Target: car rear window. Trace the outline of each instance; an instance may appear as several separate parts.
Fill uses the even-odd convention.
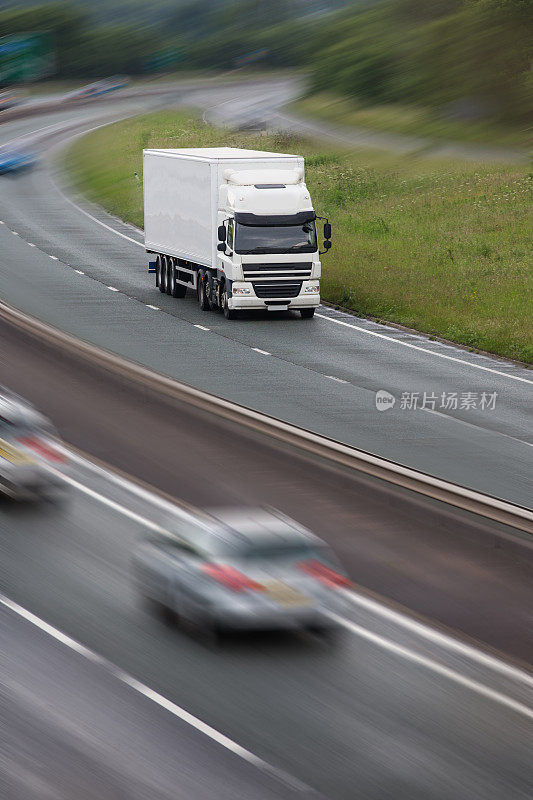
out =
[[[264,543],[256,543],[239,548],[238,555],[242,558],[249,560],[264,560],[273,561],[286,560],[295,561],[313,558],[320,558],[320,553],[319,549],[300,542],[293,544],[282,544],[275,542],[268,542]]]

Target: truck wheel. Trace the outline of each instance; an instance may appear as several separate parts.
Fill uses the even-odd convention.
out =
[[[315,308],[313,306],[312,308],[308,308],[302,309],[300,311],[301,317],[304,319],[311,318],[313,317],[315,312]]]
[[[173,259],[169,259],[169,277],[168,282],[169,288],[168,292],[172,297],[177,298],[183,298],[186,293],[186,287],[182,285],[176,281],[176,273],[175,264]]]
[[[227,293],[225,285],[222,292],[222,305],[224,317],[229,320],[233,320],[237,318],[237,312],[229,308],[228,301]]]
[[[156,269],[155,276],[156,282],[156,287],[159,288],[161,279],[161,256],[158,255],[156,259]]]
[[[166,293],[167,287],[166,288],[167,280],[167,272],[166,257],[161,255],[161,264],[159,285],[159,289],[162,294]]]
[[[172,290],[171,281],[172,283],[172,274],[174,271],[171,257],[166,257],[165,262],[166,260],[166,292],[169,296]]]
[[[211,310],[211,302],[208,295],[208,276],[204,270],[200,270],[198,274],[198,298],[200,309],[204,311],[208,311]]]

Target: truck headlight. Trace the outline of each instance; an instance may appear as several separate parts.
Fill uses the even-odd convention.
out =
[[[304,290],[304,293],[317,294],[319,293],[319,285],[317,284],[313,284],[306,286]]]
[[[248,287],[238,287],[236,288],[232,288],[232,294],[237,296],[240,295],[250,295],[252,290]]]

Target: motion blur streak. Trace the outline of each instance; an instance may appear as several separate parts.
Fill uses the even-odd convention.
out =
[[[488,698],[502,704],[527,717],[533,719],[533,709],[460,674],[424,656],[396,643],[332,612],[330,616],[346,629],[399,656],[405,658],[434,671],[440,675]],[[149,518],[133,512],[128,508],[93,490],[68,476],[63,476],[57,471],[58,477],[85,494],[141,525],[145,528],[171,536],[171,532],[162,527]],[[533,678],[526,674],[494,659],[485,659],[486,665],[492,669],[504,670],[512,675],[514,679],[533,689]],[[158,503],[159,499],[144,490],[141,495],[143,502]],[[419,633],[425,638],[435,638],[435,633],[419,624]],[[139,494],[137,486],[122,479],[121,483],[133,494]],[[358,602],[364,602],[365,598],[353,592],[346,592],[347,596]],[[77,460],[90,469],[94,466],[88,460],[82,460],[78,455]],[[99,470],[108,481],[113,474]],[[180,509],[175,506],[173,514],[180,515]],[[460,644],[450,640],[451,646],[460,647]],[[439,645],[445,643],[443,637],[439,637]],[[395,614],[396,618],[402,623],[401,615]],[[478,659],[478,654],[472,649],[471,653]],[[483,661],[483,654],[479,652],[479,656]]]

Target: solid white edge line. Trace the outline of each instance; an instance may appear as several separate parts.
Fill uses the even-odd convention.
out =
[[[51,181],[58,193],[62,196],[64,200],[81,213],[107,230],[143,248],[145,244],[126,235],[100,220],[81,207],[72,200],[66,196],[64,192],[60,189],[51,177]],[[84,131],[83,135],[90,133],[92,131]]]
[[[533,385],[533,380],[498,370],[453,356],[442,353],[405,341],[343,321],[321,313],[314,313],[317,317],[358,331],[400,345],[431,355],[495,374],[501,376]],[[52,183],[61,196],[72,206],[89,218],[106,229],[127,240],[144,248],[144,244],[118,231],[95,217],[68,198],[52,179]],[[75,134],[72,138],[87,134],[110,123],[105,123],[89,130]],[[226,101],[218,105],[222,105],[231,101]],[[210,109],[206,109],[205,114]]]
[[[428,669],[460,685],[510,709],[528,718],[533,720],[533,709],[496,690],[492,689],[477,681],[460,674],[455,670],[440,664],[425,656],[420,655],[411,650],[367,629],[351,621],[330,612],[330,617],[338,623],[355,634],[392,653]]]
[[[408,342],[393,337],[379,332],[370,330],[360,326],[340,320],[325,314],[315,313],[315,316],[342,326],[354,329],[365,334],[386,340],[405,347],[423,352],[431,355],[485,371],[504,377],[530,384],[533,384],[533,381],[523,377],[511,374],[453,356],[442,353]]]
[[[64,474],[53,468],[50,468],[55,475],[77,490],[137,523],[142,526],[151,530],[161,533],[167,533],[167,530],[145,517],[132,511],[124,506],[93,490],[69,476]]]
[[[273,766],[190,713],[180,706],[164,697],[118,667],[104,657],[91,650],[79,642],[43,620],[25,608],[0,593],[0,604],[15,614],[42,631],[57,641],[90,661],[99,665],[121,682],[167,711],[207,737],[244,760],[288,785],[303,791],[308,790],[307,786],[289,774]]]
[[[533,689],[533,677],[526,672],[459,640],[430,627],[400,612],[390,608],[367,596],[358,593],[352,590],[345,590],[344,594],[349,601],[378,615],[384,619],[402,627],[442,647],[455,651],[488,668],[501,673],[513,679],[520,681]]]
[[[344,592],[351,600],[369,608],[386,618],[412,630],[421,636],[442,646],[459,651],[494,671],[501,672],[526,685],[533,687],[533,679],[527,673],[473,648],[407,617],[355,592]],[[526,710],[526,716],[533,718],[533,710],[515,700],[457,672],[394,642],[370,631],[343,617],[333,614],[332,618],[348,630],[396,654],[419,664],[488,698],[501,703],[522,714],[521,708]],[[149,529],[165,534],[170,532],[157,524],[56,470],[52,470],[56,475],[81,492]],[[109,472],[75,454],[78,462],[90,468],[94,467],[102,477],[111,476],[114,481],[135,494],[142,494],[147,502],[158,501],[153,505],[163,505],[181,515],[188,516],[187,512],[167,502],[121,477]],[[68,448],[64,448],[65,453],[72,455]]]
[[[474,429],[479,432],[480,430],[485,433],[495,435],[506,438],[521,444],[528,446],[533,447],[533,442],[529,442],[491,428],[483,427],[451,415],[445,414],[429,408],[421,408],[420,410],[446,420],[452,419],[456,422],[463,425]]]
[[[128,492],[143,500],[168,512],[177,512],[185,515],[188,514],[177,505],[140,486],[127,478],[90,461],[69,448],[62,443],[54,441],[54,447],[71,460],[105,480],[113,483]]]

